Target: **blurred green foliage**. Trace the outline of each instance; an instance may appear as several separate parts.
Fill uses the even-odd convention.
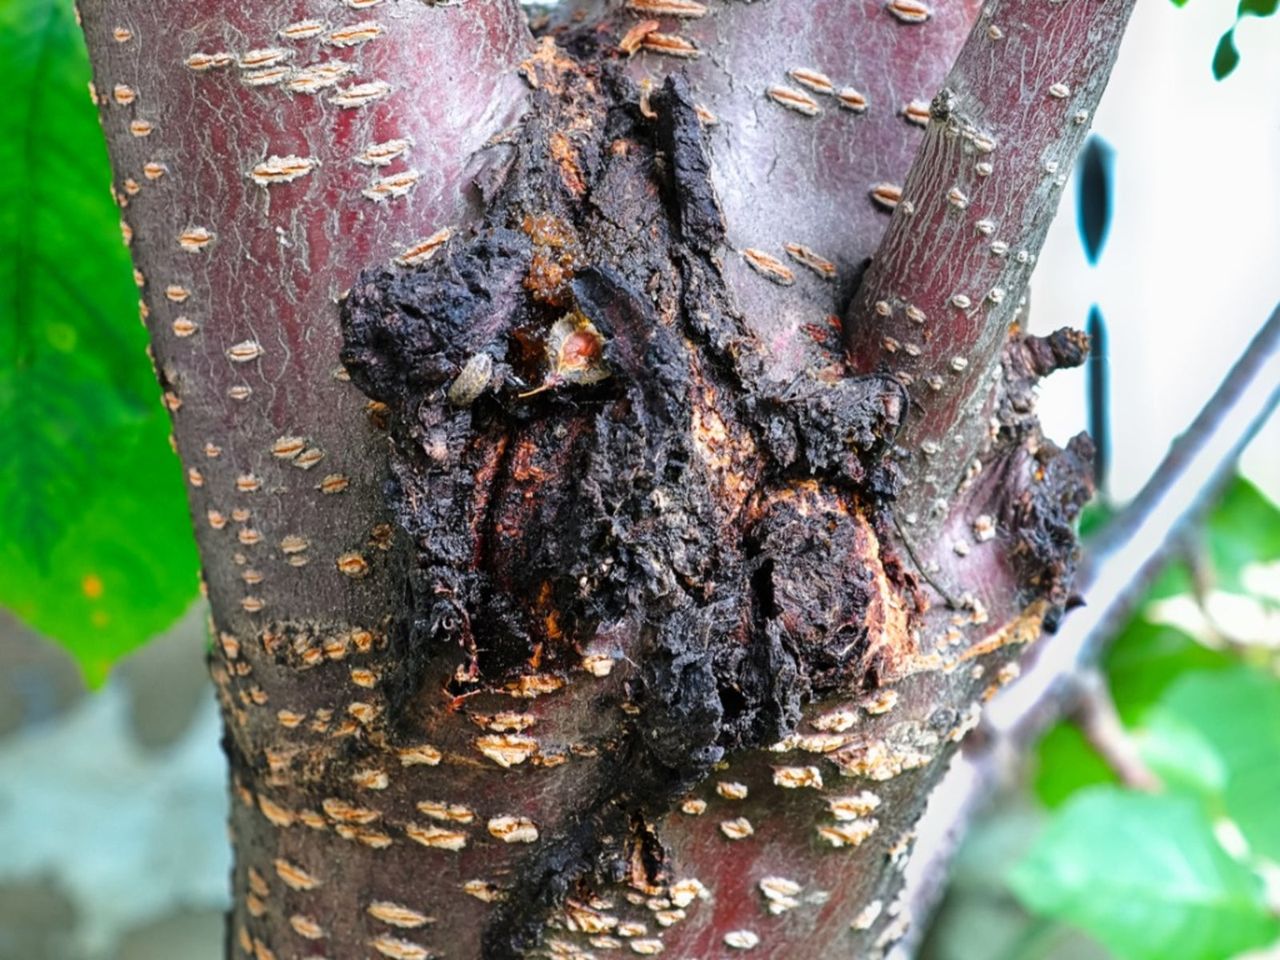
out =
[[[198,568],[179,465],[167,442],[168,419],[146,357],[146,332],[139,323],[139,299],[110,191],[111,177],[103,135],[89,94],[90,66],[70,0],[1,0],[0,5],[0,61],[5,67],[6,95],[0,104],[0,472],[0,603],[73,653],[91,684],[101,683],[112,662],[168,625],[189,605],[196,592]]]
[[[1177,722],[1152,723],[1149,736],[1161,737],[1160,756],[1179,757],[1182,744],[1181,729],[1190,728],[1196,739],[1191,743],[1212,760],[1216,777],[1172,778],[1170,770],[1157,767],[1148,748],[1148,761],[1171,786],[1183,786],[1200,799],[1211,814],[1228,817],[1241,829],[1253,852],[1272,861],[1280,861],[1280,685],[1274,676],[1245,665],[1215,673],[1188,672],[1159,700],[1157,717],[1168,717]]]
[[[1058,723],[1045,734],[1037,746],[1031,787],[1036,797],[1048,808],[1056,809],[1082,789],[1092,785],[1118,783],[1118,778],[1103,758],[1099,756],[1078,727],[1069,723]]]
[[[1248,481],[1238,477],[1224,493],[1200,537],[1204,567],[1194,578],[1186,562],[1175,563],[1156,583],[1145,606],[1115,641],[1103,663],[1119,715],[1150,770],[1162,781],[1162,791],[1151,796],[1123,788],[1079,729],[1066,722],[1051,730],[1038,747],[1031,788],[1052,814],[1038,840],[1008,875],[1010,889],[1026,908],[1047,919],[1077,925],[1124,960],[1225,960],[1244,950],[1270,945],[1280,936],[1280,916],[1264,890],[1263,873],[1275,873],[1280,857],[1280,690],[1272,648],[1254,646],[1229,634],[1230,627],[1205,619],[1213,635],[1201,636],[1159,621],[1158,602],[1180,594],[1189,601],[1196,580],[1216,591],[1249,597],[1247,570],[1280,563],[1280,511]],[[1266,597],[1252,596],[1259,612],[1273,605]],[[1238,840],[1224,847],[1223,836]],[[1016,957],[1040,956],[1031,950]]]
[[[1150,622],[1139,615],[1126,628],[1109,649],[1104,660],[1104,666],[1119,715],[1128,726],[1137,726],[1149,710],[1158,703],[1171,685],[1187,673],[1206,673],[1232,666],[1236,661],[1233,656],[1221,650],[1211,649],[1177,626]]]
[[[1280,933],[1280,924],[1265,903],[1262,881],[1248,867],[1226,853],[1216,839],[1208,816],[1193,800],[1174,794],[1147,795],[1111,787],[1094,787],[1076,794],[1057,814],[1034,848],[1009,875],[1015,894],[1033,911],[1071,921],[1090,931],[1119,956],[1136,960],[1224,960],[1243,950],[1268,943]]]
[[[1241,477],[1227,488],[1209,521],[1205,542],[1210,554],[1215,585],[1218,589],[1247,596],[1250,592],[1242,577],[1243,571],[1251,564],[1280,561],[1280,514],[1262,492],[1255,486]]]

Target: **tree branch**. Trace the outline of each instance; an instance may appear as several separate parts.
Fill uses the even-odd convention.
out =
[[[917,514],[927,530],[944,518],[953,484],[985,443],[1001,351],[1026,292],[1029,278],[1073,163],[1107,81],[1133,1],[1083,2],[996,0],[986,6],[931,107],[927,136],[907,179],[889,227],[848,314],[847,343],[854,369],[867,372],[891,368],[908,385],[914,412],[899,438],[912,465],[906,471],[913,484],[902,499],[904,514]]]

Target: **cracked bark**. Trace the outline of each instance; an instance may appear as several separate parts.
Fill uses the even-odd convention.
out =
[[[1006,219],[1011,243],[1033,255],[1057,196],[1022,160],[1048,150],[1064,171],[1102,85],[1129,5],[1115,0],[989,5],[944,84],[944,74],[978,14],[972,5],[713,4],[649,0],[568,10],[535,41],[511,4],[188,4],[176,12],[115,0],[82,11],[157,362],[188,474],[217,638],[212,664],[227,722],[237,856],[228,951],[269,956],[510,957],[628,952],[704,956],[739,948],[761,956],[875,955],[900,936],[910,918],[895,902],[916,819],[983,699],[1015,675],[1014,654],[1067,606],[1075,546],[1069,525],[1088,492],[1088,441],[1059,450],[1040,436],[1030,404],[1034,380],[1085,355],[1079,334],[1034,338],[1008,329],[1027,271],[997,277],[1009,295],[959,319],[929,299],[995,284],[986,261],[963,249],[952,188]],[[982,190],[957,178],[986,138],[996,147]],[[931,388],[925,367],[958,356],[968,372]],[[912,307],[934,318],[914,351]],[[951,432],[964,439],[936,459],[926,445]],[[909,252],[937,269],[902,271]]]

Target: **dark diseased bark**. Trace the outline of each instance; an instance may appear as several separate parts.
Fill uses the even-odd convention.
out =
[[[1079,353],[1024,340],[1010,350],[1009,437],[970,495],[1017,548],[987,576],[1002,626],[1029,603],[1034,610],[972,648],[973,665],[943,698],[929,673],[954,673],[971,651],[946,655],[924,647],[917,631],[938,621],[927,594],[894,551],[890,509],[899,481],[886,456],[905,412],[905,389],[890,376],[848,376],[837,349],[785,385],[770,376],[769,353],[723,280],[724,228],[696,103],[679,76],[646,95],[609,61],[580,62],[547,41],[526,67],[536,92],[485,222],[412,273],[383,268],[362,276],[344,303],[345,365],[359,386],[391,409],[396,518],[416,542],[412,613],[401,627],[398,684],[413,706],[392,702],[388,716],[418,718],[447,699],[457,713],[493,715],[532,682],[556,687],[557,704],[523,714],[521,734],[488,745],[522,765],[533,758],[572,768],[570,793],[549,774],[508,777],[507,797],[539,839],[530,852],[487,858],[489,871],[509,874],[504,896],[479,933],[484,956],[519,957],[545,944],[564,953],[606,948],[629,930],[632,949],[702,951],[766,940],[817,956],[857,941],[849,927],[887,878],[851,873],[836,851],[867,846],[883,855],[900,846],[923,799],[916,777],[902,777],[892,791],[823,798],[824,775],[885,782],[927,766],[970,724],[988,663],[1037,630],[1041,614],[1061,603],[1075,544],[1069,526],[1086,490],[1079,462],[1020,445],[1035,427],[1015,411],[1032,378]],[[671,898],[685,871],[710,871],[704,884],[724,905],[700,912]],[[713,782],[722,819],[671,818]],[[951,625],[958,647],[988,616],[977,596]],[[720,858],[737,842],[742,875],[759,888],[737,898]],[[781,918],[794,910],[818,927],[797,942]],[[483,795],[462,772],[449,781],[458,797]],[[780,834],[776,846],[754,839],[757,827]]]
[[[174,190],[130,192],[135,254],[148,282],[197,264],[179,298],[144,288],[183,461],[194,471],[192,495],[220,641],[213,656],[237,798],[231,949],[266,959],[374,955],[407,959],[639,954],[817,957],[883,953],[910,921],[896,900],[913,827],[956,742],[977,723],[981,701],[1016,674],[1015,654],[1070,602],[1072,520],[1088,493],[1088,441],[1043,441],[1031,409],[1033,383],[1052,369],[1081,361],[1080,335],[982,334],[972,383],[938,392],[983,411],[980,443],[933,466],[919,436],[919,384],[857,346],[867,338],[858,306],[888,268],[867,265],[916,151],[932,95],[978,11],[971,4],[631,1],[568,12],[535,46],[507,4],[319,3],[223,12],[220,3],[188,4],[176,48],[135,42],[159,32],[157,12],[126,0],[86,13],[101,88],[129,68],[173,88],[154,94],[151,131]],[[107,112],[116,168],[135,168],[141,139]],[[310,493],[291,481],[301,458],[341,461]],[[946,504],[926,526],[913,524],[919,490],[946,487]],[[338,70],[322,101],[305,90]],[[331,509],[337,483],[355,509]]]
[[[614,68],[582,67],[546,45],[529,67],[537,81],[533,105],[485,224],[412,274],[383,269],[361,277],[344,305],[347,345],[342,359],[358,385],[392,409],[397,517],[415,539],[414,608],[400,665],[422,664],[407,687],[430,703],[446,692],[464,702],[526,681],[532,670],[558,677],[608,669],[606,690],[590,692],[613,709],[585,741],[602,759],[577,766],[581,807],[553,795],[525,800],[543,842],[516,862],[512,894],[494,912],[484,937],[489,956],[519,956],[539,942],[550,913],[572,888],[626,877],[633,846],[653,847],[642,876],[652,886],[668,879],[650,825],[733,751],[773,744],[795,728],[804,702],[831,690],[872,686],[883,672],[882,602],[871,584],[875,537],[858,514],[858,490],[893,492],[891,477],[867,483],[902,411],[902,387],[886,377],[814,379],[782,390],[763,378],[768,356],[733,308],[714,257],[724,235],[695,106],[683,81],[671,78],[642,113],[639,93]],[[540,721],[518,747],[548,755],[582,746]]]

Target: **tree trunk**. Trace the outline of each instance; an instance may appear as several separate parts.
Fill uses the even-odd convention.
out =
[[[1132,0],[938,5],[650,0],[577,5],[529,31],[513,2],[153,3],[95,0],[82,11],[156,363],[188,476],[216,638],[211,663],[226,719],[236,855],[228,948],[258,957],[486,957],[642,955],[874,956],[902,935],[910,918],[894,902],[917,818],[984,698],[1016,674],[1016,653],[1069,604],[1074,516],[1088,495],[1088,441],[1059,450],[1040,436],[1030,405],[1036,379],[1084,356],[1081,335],[1023,336],[1015,316],[1058,193],[1109,70]]]

